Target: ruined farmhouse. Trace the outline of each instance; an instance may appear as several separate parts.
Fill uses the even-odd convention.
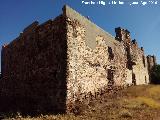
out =
[[[24,112],[48,112],[50,111],[59,113],[60,112],[65,112],[70,110],[70,106],[74,106],[76,100],[83,102],[83,100],[88,98],[89,95],[96,98],[96,95],[111,89],[115,86],[122,86],[133,85],[148,84],[150,81],[149,76],[151,68],[156,64],[156,60],[155,56],[145,56],[143,47],[139,47],[136,41],[131,39],[129,31],[119,27],[115,29],[116,37],[114,37],[71,8],[67,6],[63,6],[63,13],[54,19],[49,20],[41,25],[36,21],[24,29],[17,38],[10,43],[2,46],[1,67],[2,77],[0,83],[0,111],[7,111],[11,109]]]

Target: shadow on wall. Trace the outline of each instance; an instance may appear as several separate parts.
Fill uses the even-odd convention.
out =
[[[3,70],[2,74],[3,76],[0,82],[0,113],[15,113],[19,112],[23,115],[29,115],[33,116],[41,114],[47,114],[52,113],[50,114],[65,113],[66,111],[66,97],[67,85],[66,81],[67,55],[67,45],[66,36],[65,19],[63,16],[59,16],[53,21],[48,21],[41,25],[34,26],[33,29],[31,25],[22,35],[8,45],[2,50],[3,54],[2,58]]]

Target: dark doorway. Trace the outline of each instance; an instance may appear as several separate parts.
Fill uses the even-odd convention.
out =
[[[108,75],[107,73],[108,77],[107,75],[108,83],[108,88],[110,91],[113,87],[114,83],[114,70],[110,69],[108,69]]]
[[[127,58],[127,62],[126,67],[130,70],[132,70],[132,64],[131,59],[130,48],[128,47],[126,48]]]
[[[142,56],[144,68],[145,66],[146,68],[145,57],[146,56]]]
[[[133,85],[136,85],[136,78],[135,73],[132,73],[132,81]]]
[[[111,47],[108,47],[108,51],[109,57],[108,58],[109,60],[113,60],[114,59],[114,55]]]
[[[147,83],[147,79],[145,75],[145,83]]]

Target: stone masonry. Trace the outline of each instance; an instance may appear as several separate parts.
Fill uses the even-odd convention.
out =
[[[55,113],[71,111],[71,108],[75,105],[75,101],[78,100],[82,102],[89,96],[96,97],[96,95],[111,89],[116,86],[122,86],[146,84],[150,83],[149,72],[156,63],[156,59],[155,56],[145,56],[143,47],[139,48],[136,40],[131,40],[130,33],[129,31],[119,27],[115,29],[116,37],[112,36],[93,23],[88,19],[82,16],[71,8],[64,5],[62,14],[53,20],[50,20],[40,25],[37,21],[34,22],[26,28],[23,31],[19,36],[9,44],[2,46],[2,64],[1,62],[2,79],[0,82],[0,111],[7,111],[11,110],[20,111],[26,113],[54,112]]]

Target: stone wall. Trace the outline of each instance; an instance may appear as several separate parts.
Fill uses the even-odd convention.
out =
[[[154,67],[157,63],[156,63],[156,57],[153,55],[153,56],[149,55],[147,56],[147,63],[148,63],[148,72],[149,72],[150,83],[154,83],[155,82],[156,83],[156,80],[154,80],[153,75],[152,75]],[[153,81],[155,81],[153,82]]]
[[[1,89],[0,104],[0,111],[8,111],[10,110],[15,111],[35,113],[41,112],[45,113],[46,112],[66,112],[66,70],[67,62],[66,64],[67,55],[66,50],[67,52],[66,35],[66,22],[64,16],[61,15],[54,19],[55,20],[50,20],[40,25],[36,22],[35,22],[23,30],[19,37],[14,40],[9,44],[2,47],[2,74],[3,78],[0,82]]]
[[[153,67],[157,64],[156,62],[156,58],[153,54],[153,56],[149,55],[147,57],[148,67],[148,71],[151,72]]]
[[[151,59],[146,58],[143,48],[139,48],[136,40],[131,40],[130,33],[129,31],[121,28],[120,27],[115,29],[116,37],[112,36],[93,23],[88,19],[82,16],[68,6],[63,6],[63,14],[52,20],[47,21],[43,24],[39,25],[37,21],[33,23],[22,31],[19,37],[14,40],[9,44],[2,47],[2,79],[0,82],[0,111],[14,110],[29,113],[29,111],[34,113],[47,112],[62,112],[71,111],[77,100],[81,102],[85,101],[86,98],[95,97],[99,94],[112,90],[115,86],[122,86],[148,84],[149,82],[148,66],[151,66]]]
[[[97,93],[105,92],[111,89],[115,86],[123,86],[135,84],[136,85],[145,84],[149,84],[148,66],[146,55],[145,57],[143,48],[139,48],[136,40],[131,40],[129,31],[121,28],[116,28],[115,30],[116,34],[116,38],[115,38],[94,24],[89,20],[67,6],[65,6],[63,10],[67,18],[67,44],[68,48],[67,53],[68,57],[67,61],[68,65],[67,88],[67,105],[77,100],[83,101],[86,97],[88,95],[95,97]]]

